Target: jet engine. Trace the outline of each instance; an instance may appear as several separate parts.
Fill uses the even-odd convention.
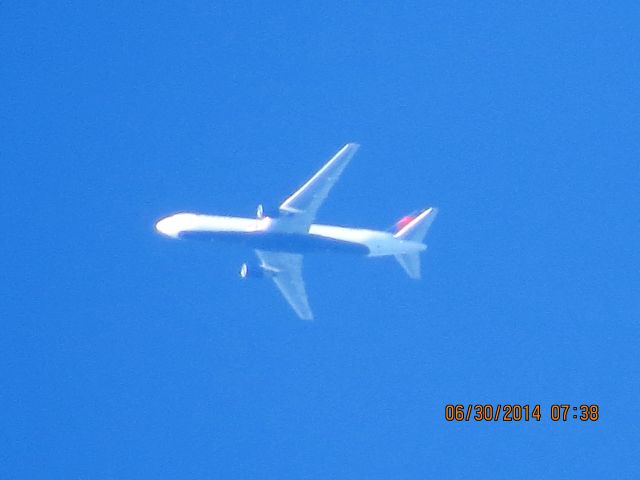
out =
[[[239,274],[242,279],[255,278],[262,278],[265,272],[259,265],[255,264],[250,264],[245,262],[241,265],[240,269]]]
[[[270,206],[265,206],[262,204],[258,204],[256,215],[258,219],[262,219],[266,217],[271,218],[276,218],[280,216],[280,212],[278,208],[274,208]]]

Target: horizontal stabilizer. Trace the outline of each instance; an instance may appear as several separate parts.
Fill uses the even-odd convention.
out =
[[[396,259],[411,279],[420,279],[421,275],[421,268],[420,255],[417,251],[413,253],[401,254],[395,255]]]

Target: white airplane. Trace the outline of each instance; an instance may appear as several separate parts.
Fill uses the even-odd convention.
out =
[[[405,216],[396,223],[394,232],[325,225],[313,223],[320,206],[359,147],[356,143],[349,143],[342,148],[314,175],[301,187],[284,201],[275,212],[266,211],[262,205],[258,206],[256,218],[246,218],[185,213],[179,213],[162,219],[155,224],[157,231],[171,238],[212,240],[219,239],[244,243],[254,248],[259,261],[256,266],[245,263],[241,265],[240,274],[242,278],[267,276],[272,279],[292,308],[301,319],[311,320],[313,316],[308,302],[302,275],[302,262],[304,253],[316,251],[338,251],[376,257],[393,255],[411,278],[420,279],[420,253],[427,248],[423,240],[437,213],[437,208],[428,208],[415,215]]]

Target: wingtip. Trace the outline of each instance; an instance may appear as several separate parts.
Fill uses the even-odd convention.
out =
[[[345,152],[349,150],[350,150],[354,153],[360,148],[360,144],[355,142],[351,142],[344,144],[342,148],[341,147],[340,152]]]

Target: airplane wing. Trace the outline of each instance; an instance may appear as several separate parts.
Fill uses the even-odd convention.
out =
[[[314,175],[298,190],[286,199],[279,207],[280,211],[291,218],[287,223],[292,230],[306,232],[315,218],[317,212],[323,202],[327,197],[329,192],[338,179],[342,172],[358,149],[360,145],[350,142],[343,147]]]
[[[287,301],[299,317],[304,320],[312,320],[313,316],[308,302],[302,275],[302,264],[303,256],[299,254],[286,253],[255,250],[257,256],[267,271],[273,272],[272,278],[276,285]]]

